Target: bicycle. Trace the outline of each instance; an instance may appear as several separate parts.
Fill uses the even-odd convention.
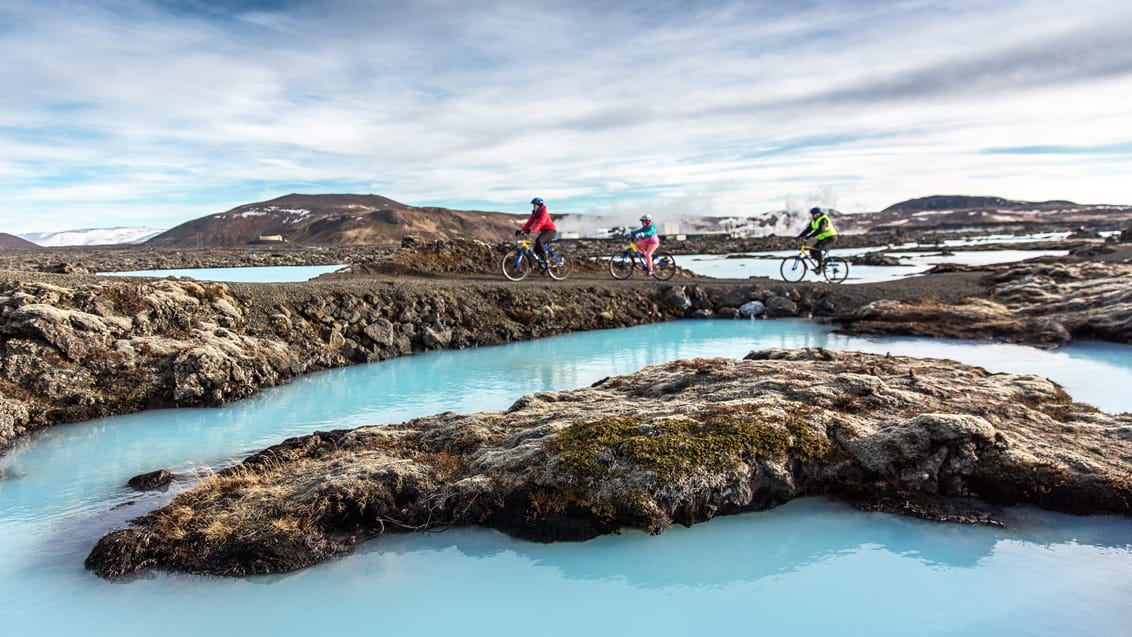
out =
[[[812,247],[803,244],[796,255],[785,257],[780,264],[780,274],[785,281],[794,282],[800,282],[805,276],[807,271],[818,271],[818,264],[811,254]],[[842,258],[829,256],[829,249],[822,249],[823,254],[821,273],[826,280],[833,283],[842,283],[849,275],[849,263]]]
[[[609,260],[609,270],[613,278],[621,280],[628,279],[638,266],[646,270],[644,260],[644,253],[638,249],[635,243],[630,241],[627,247],[624,251],[614,255]],[[674,276],[676,269],[676,261],[670,254],[662,252],[654,252],[652,256],[653,261],[652,276],[659,280],[668,280]]]
[[[548,261],[544,261],[534,252],[531,239],[525,236],[520,240],[516,242],[517,248],[507,253],[501,263],[502,272],[506,278],[512,281],[520,281],[527,277],[531,270],[537,268],[555,280],[562,280],[568,277],[572,269],[572,261],[565,255],[558,254],[549,243],[545,247],[548,257]]]

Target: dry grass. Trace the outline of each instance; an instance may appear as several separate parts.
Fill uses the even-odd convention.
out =
[[[300,534],[309,533],[315,530],[312,520],[291,515],[284,515],[284,516],[273,518],[270,522],[271,526],[280,531],[289,534]]]
[[[214,520],[203,529],[204,536],[212,543],[221,543],[226,540],[235,533],[236,529],[223,520]]]
[[[468,466],[464,456],[454,453],[441,451],[439,452],[425,452],[414,454],[412,459],[416,462],[430,467],[436,479],[442,482],[450,481],[457,476],[461,476],[467,472]]]
[[[194,509],[188,506],[176,505],[176,498],[172,504],[152,514],[149,520],[149,525],[152,530],[164,539],[176,541],[184,539],[188,534],[188,526],[196,514]]]

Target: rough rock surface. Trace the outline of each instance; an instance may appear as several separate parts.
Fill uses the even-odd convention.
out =
[[[168,487],[176,477],[169,470],[165,469],[161,469],[134,476],[128,480],[127,485],[135,490],[142,491],[161,489]]]
[[[890,288],[882,292],[857,286],[750,281],[614,281],[606,275],[552,282],[544,278],[512,284],[496,274],[487,280],[345,274],[307,282],[283,284],[229,284],[178,279],[143,279],[0,271],[0,449],[34,428],[162,407],[221,405],[302,374],[355,363],[378,361],[422,351],[499,344],[585,330],[614,328],[688,317],[741,317],[740,307],[756,301],[767,310],[757,316],[829,316],[877,298],[924,298],[923,289]],[[978,292],[970,275],[960,274],[941,287],[955,298]],[[458,262],[466,258],[460,250],[452,250]]]
[[[914,514],[945,509],[931,503],[974,498],[994,504],[1028,503],[1064,512],[1132,514],[1132,413],[1114,417],[1073,401],[1055,383],[1032,375],[994,374],[955,362],[816,350],[769,350],[750,354],[745,360],[707,359],[677,361],[597,383],[592,388],[524,396],[507,411],[461,415],[449,412],[396,425],[323,432],[288,440],[248,458],[136,521],[136,526],[108,533],[87,557],[86,566],[103,577],[116,577],[150,567],[222,575],[280,572],[307,566],[349,549],[354,542],[389,532],[432,530],[457,525],[482,525],[536,541],[583,540],[630,526],[658,534],[674,523],[690,525],[721,515],[772,507],[799,496],[829,494]]]
[[[512,284],[495,272],[499,247],[471,241],[442,243],[412,241],[391,257],[308,282],[284,284],[227,284],[178,279],[132,279],[0,270],[0,450],[20,435],[40,427],[161,407],[221,405],[309,372],[356,363],[377,361],[421,351],[498,344],[586,330],[621,327],[682,318],[746,318],[819,317],[843,322],[845,331],[869,334],[907,334],[995,339],[1054,345],[1079,337],[1132,343],[1132,267],[1121,253],[1074,257],[1063,262],[1033,262],[969,271],[955,271],[873,284],[786,283],[761,279],[729,281],[680,277],[664,283],[651,280],[614,281],[598,266],[579,260],[575,275],[560,283],[543,277]]]
[[[1041,260],[990,269],[987,279],[987,298],[972,298],[960,303],[945,304],[933,300],[899,301],[883,299],[867,304],[850,314],[838,317],[846,333],[888,335],[893,334],[943,336],[959,338],[989,338],[1042,345],[1061,345],[1075,338],[1132,343],[1132,264],[1093,261],[1067,262]]]

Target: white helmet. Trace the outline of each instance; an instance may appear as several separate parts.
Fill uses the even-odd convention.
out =
[[[644,222],[648,222],[652,220],[650,215],[648,214],[644,214],[640,217],[640,221]]]

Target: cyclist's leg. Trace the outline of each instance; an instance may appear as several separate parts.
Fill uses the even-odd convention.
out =
[[[814,244],[814,248],[811,253],[817,262],[817,271],[820,272],[823,266],[824,254],[824,250],[828,249],[828,245],[832,243],[835,237],[828,237],[818,241]]]
[[[659,237],[653,236],[644,239],[637,243],[638,247],[643,253],[646,270],[649,275],[653,275],[653,263],[652,256],[659,245]]]
[[[555,236],[556,232],[552,231],[543,231],[535,238],[534,245],[534,250],[539,259],[545,263],[548,259],[548,255],[545,246]]]
[[[821,251],[820,246],[821,241],[811,244],[807,250],[809,257],[820,264],[821,259],[820,255]]]

